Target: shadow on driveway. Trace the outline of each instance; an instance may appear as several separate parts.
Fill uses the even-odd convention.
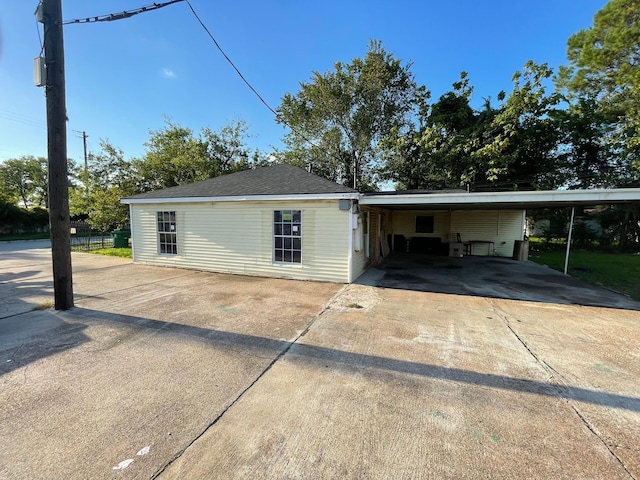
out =
[[[529,261],[516,261],[508,258],[498,257],[467,256],[462,258],[419,254],[408,254],[395,252],[371,273],[367,273],[356,282],[386,288],[400,289],[449,294],[466,295],[547,303],[570,304],[634,310],[640,310],[640,303],[620,294],[563,274],[552,269]]]
[[[640,412],[640,399],[633,397],[577,387],[561,385],[500,375],[483,373],[462,369],[401,360],[373,355],[355,353],[329,348],[245,334],[236,333],[144,318],[110,313],[81,308],[76,308],[61,315],[76,324],[99,322],[116,323],[154,330],[159,334],[189,336],[217,348],[227,348],[233,350],[243,350],[257,354],[262,352],[271,356],[275,355],[271,364],[275,363],[282,355],[289,354],[289,360],[314,365],[319,360],[326,362],[325,366],[345,371],[356,371],[360,374],[367,374],[367,370],[394,372],[493,388],[561,398],[637,412]]]

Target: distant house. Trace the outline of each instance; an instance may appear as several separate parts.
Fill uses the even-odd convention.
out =
[[[231,174],[203,181],[140,194],[122,199],[122,203],[129,204],[132,234],[133,261],[138,263],[199,269],[217,272],[346,283],[354,282],[370,265],[377,264],[392,251],[461,255],[493,255],[511,257],[515,241],[524,239],[526,209],[553,206],[592,205],[601,202],[620,202],[640,199],[640,189],[554,192],[383,192],[363,194],[290,165],[275,165]]]

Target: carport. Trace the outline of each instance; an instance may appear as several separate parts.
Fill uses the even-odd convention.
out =
[[[414,191],[382,192],[363,194],[359,202],[361,210],[369,220],[367,224],[373,265],[377,265],[391,253],[425,253],[455,256],[481,256],[512,257],[515,243],[524,239],[527,210],[546,208],[571,208],[571,214],[565,263],[565,273],[569,261],[571,238],[575,208],[582,206],[608,205],[640,202],[640,189],[636,188],[618,189],[570,190],[558,191],[476,192],[448,191]],[[411,257],[406,257],[404,262],[409,261]]]

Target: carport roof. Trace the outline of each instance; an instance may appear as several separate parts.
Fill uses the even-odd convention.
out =
[[[488,209],[519,210],[559,207],[586,206],[640,202],[640,188],[623,188],[619,189],[604,189],[549,191],[484,192],[423,192],[417,193],[379,192],[363,194],[359,202],[362,205],[379,206],[391,209],[431,209],[454,210]]]

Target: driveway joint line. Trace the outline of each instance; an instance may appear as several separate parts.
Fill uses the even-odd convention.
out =
[[[177,460],[196,442],[210,429],[217,424],[228,411],[243,398],[244,395],[264,376],[270,371],[274,364],[287,354],[293,345],[297,343],[301,338],[305,336],[313,325],[324,313],[330,309],[331,305],[335,304],[339,296],[343,293],[347,286],[345,284],[334,296],[314,317],[312,317],[302,331],[282,350],[278,354],[252,382],[244,389],[239,394],[230,404],[226,407],[198,434],[184,447],[180,450],[164,465],[150,477],[153,480],[157,478],[162,474]]]
[[[493,301],[490,301],[493,311],[501,318],[508,329],[536,361],[549,373],[552,380],[554,379],[554,372],[565,384],[567,379],[559,372],[545,361],[538,357],[521,337],[514,330],[509,321],[507,316],[498,311]],[[568,404],[584,425],[604,446],[632,480],[637,480],[622,461],[601,436],[582,414],[579,410],[571,401],[567,399]],[[560,385],[556,382],[555,386],[558,391],[566,385]],[[557,392],[562,396],[562,391]]]
[[[575,406],[570,404],[571,407],[587,429],[598,439],[616,460],[618,463],[632,480],[636,480],[636,478],[628,469],[624,463],[611,448],[605,440],[597,433],[595,429],[588,421],[580,412]]]

